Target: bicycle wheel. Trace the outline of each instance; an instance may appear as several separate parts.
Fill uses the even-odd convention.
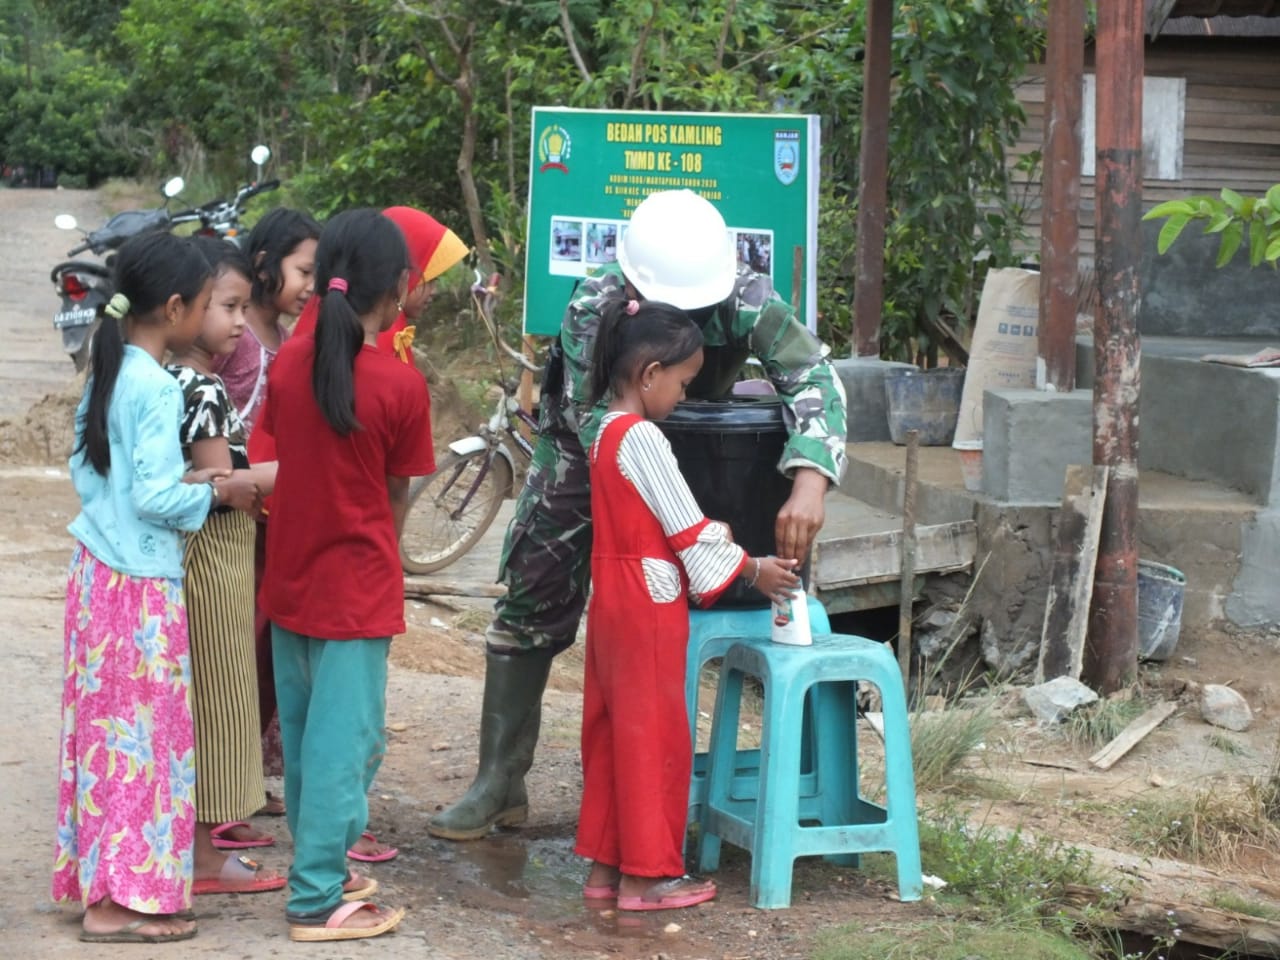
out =
[[[508,461],[486,449],[463,455],[450,453],[441,460],[434,474],[416,481],[410,492],[408,511],[400,544],[400,553],[403,569],[410,574],[426,574],[441,570],[466,553],[488,529],[512,486],[512,470]]]

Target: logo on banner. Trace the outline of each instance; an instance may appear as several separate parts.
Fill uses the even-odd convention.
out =
[[[775,130],[774,143],[774,171],[777,178],[784,186],[792,184],[797,178],[799,171],[800,139],[800,130]]]
[[[553,125],[544,128],[539,137],[538,146],[538,156],[541,163],[538,172],[544,172],[549,169],[557,169],[565,173],[569,172],[565,162],[569,159],[571,147],[571,139],[568,133],[562,126]]]

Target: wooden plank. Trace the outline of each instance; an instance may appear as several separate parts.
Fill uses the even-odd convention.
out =
[[[1064,675],[1076,679],[1080,676],[1106,487],[1109,468],[1073,466],[1067,468],[1062,505],[1058,521],[1036,679],[1040,683]]]
[[[437,596],[459,596],[489,598],[498,598],[506,595],[506,588],[503,584],[489,583],[475,583],[406,576],[404,580],[404,596],[418,598]]]
[[[818,590],[831,590],[898,579],[901,575],[902,559],[902,530],[888,531],[822,540],[816,544],[813,579]],[[915,572],[950,572],[970,568],[977,548],[976,524],[970,520],[949,523],[917,526]]]
[[[1165,701],[1150,708],[1134,720],[1118,735],[1100,750],[1090,757],[1090,763],[1095,767],[1102,770],[1108,770],[1138,743],[1156,728],[1176,710],[1177,704],[1171,701]]]

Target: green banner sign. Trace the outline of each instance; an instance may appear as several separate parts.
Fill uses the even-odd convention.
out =
[[[626,112],[537,107],[533,110],[525,297],[525,333],[555,335],[576,282],[614,259],[632,210],[651,192],[689,187],[716,205],[733,234],[740,259],[771,278],[780,295],[798,305],[799,315],[816,331],[816,262],[819,138],[818,117],[811,115]]]

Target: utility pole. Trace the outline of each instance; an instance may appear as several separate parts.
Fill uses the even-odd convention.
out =
[[[1138,406],[1140,389],[1140,343],[1136,324],[1141,300],[1140,275],[1143,172],[1142,151],[1142,114],[1144,63],[1143,0],[1109,0],[1098,5],[1096,56],[1097,176],[1097,269],[1100,303],[1095,330],[1095,362],[1093,463],[1110,467],[1097,564],[1084,669],[1086,682],[1104,694],[1128,685],[1137,674],[1137,635]]]

